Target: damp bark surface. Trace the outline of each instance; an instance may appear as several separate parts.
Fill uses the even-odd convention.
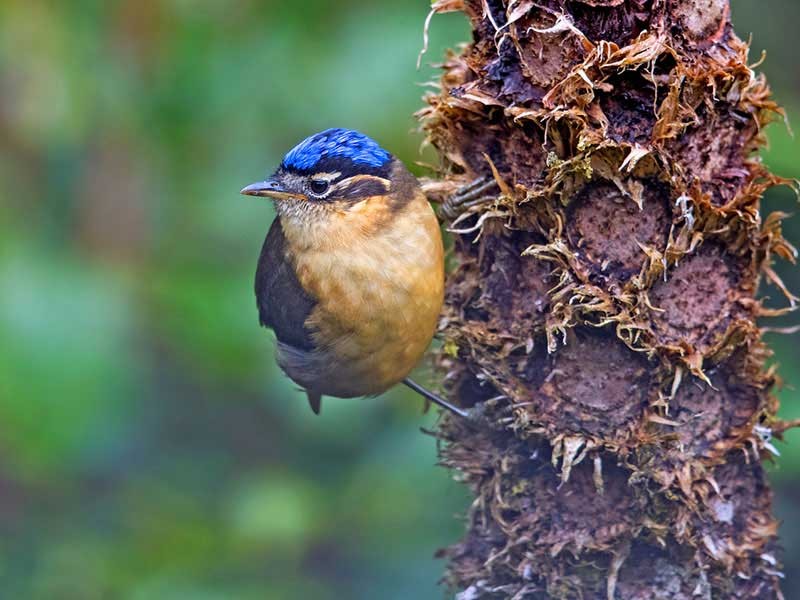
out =
[[[449,560],[445,581],[459,599],[652,599],[779,598],[780,557],[763,463],[774,452],[769,438],[787,428],[776,416],[775,379],[756,319],[783,312],[761,306],[759,290],[771,286],[784,294],[788,311],[796,302],[770,268],[775,258],[794,260],[796,250],[781,236],[781,215],[761,215],[760,198],[769,186],[785,183],[765,170],[757,155],[764,125],[782,111],[772,102],[766,82],[748,66],[748,47],[732,31],[728,0],[436,0],[432,12],[463,11],[472,24],[473,40],[445,58],[439,91],[428,96],[419,117],[442,162],[439,177],[424,184],[432,200],[446,203],[442,213],[455,241],[438,359],[446,396],[484,415],[480,426],[445,414],[440,423],[441,459],[474,493],[463,540],[441,552]],[[479,182],[483,192],[459,209],[455,198]]]

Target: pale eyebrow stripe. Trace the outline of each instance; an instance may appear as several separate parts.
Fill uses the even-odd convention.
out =
[[[312,174],[311,179],[318,179],[330,182],[336,179],[341,176],[342,172],[323,172],[317,173]]]

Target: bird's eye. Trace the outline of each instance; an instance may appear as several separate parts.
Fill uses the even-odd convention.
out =
[[[314,195],[322,195],[327,192],[330,185],[328,181],[320,179],[311,179],[309,184],[310,190]]]

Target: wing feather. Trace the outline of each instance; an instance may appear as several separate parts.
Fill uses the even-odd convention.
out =
[[[261,326],[273,328],[279,342],[300,350],[314,351],[314,344],[309,331],[304,324],[317,302],[302,287],[296,275],[294,267],[286,251],[286,242],[280,220],[276,218],[267,234],[258,263],[255,281],[255,291]]]

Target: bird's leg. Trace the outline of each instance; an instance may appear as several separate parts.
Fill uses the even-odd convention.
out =
[[[431,402],[452,413],[471,422],[477,422],[481,416],[481,411],[478,409],[463,409],[452,404],[408,378],[404,378],[403,383],[410,388],[418,393]]]
[[[473,181],[460,189],[452,196],[443,202],[440,209],[440,215],[444,218],[451,221],[454,220],[461,214],[471,207],[476,206],[493,199],[493,196],[487,193],[498,187],[494,178],[485,176]]]

